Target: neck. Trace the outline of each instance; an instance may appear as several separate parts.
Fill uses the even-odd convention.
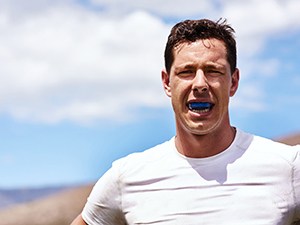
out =
[[[202,135],[198,135],[187,132],[181,132],[177,130],[177,133],[175,141],[176,147],[179,152],[184,155],[188,157],[195,158],[200,158],[209,157],[218,154],[223,151],[229,147],[233,141],[235,137],[236,131],[234,127],[229,126],[225,131],[221,132],[215,132],[208,134]]]

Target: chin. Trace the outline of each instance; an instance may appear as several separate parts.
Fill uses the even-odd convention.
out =
[[[180,120],[177,118],[178,120],[176,121],[177,127],[177,128],[183,132],[187,133],[194,135],[202,136],[214,133],[215,132],[220,128],[221,121],[219,120],[204,120],[200,121],[200,120],[197,121],[189,119],[184,119]]]
[[[188,130],[191,134],[196,135],[202,136],[205,135],[213,133],[215,131],[215,127],[208,127],[198,126],[196,127],[189,127]]]
[[[196,136],[204,136],[212,133],[212,131],[208,130],[195,130],[197,131],[194,130],[190,132],[192,134]]]

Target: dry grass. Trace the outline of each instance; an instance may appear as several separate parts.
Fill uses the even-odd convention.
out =
[[[295,145],[300,144],[300,134],[298,133],[299,134],[294,134],[283,137],[277,139],[278,141],[289,145]]]

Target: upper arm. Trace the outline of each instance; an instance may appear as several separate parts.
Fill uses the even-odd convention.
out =
[[[82,214],[79,215],[75,218],[71,224],[72,225],[88,225],[83,219],[81,215]]]
[[[89,225],[96,224],[109,225],[113,224],[115,225],[126,224],[125,218],[123,213],[121,201],[121,195],[119,175],[119,167],[114,163],[112,168],[111,168],[98,180],[89,196],[84,208],[82,212],[82,217]]]
[[[296,147],[298,147],[298,153],[294,163],[293,183],[294,190],[294,194],[296,206],[296,217],[299,221],[300,219],[300,145]],[[300,225],[300,220],[299,223]]]

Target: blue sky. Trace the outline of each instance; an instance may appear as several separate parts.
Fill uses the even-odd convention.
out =
[[[16,0],[0,0],[0,178],[0,188],[37,187],[43,186],[76,184],[95,181],[109,168],[113,160],[133,152],[140,151],[171,138],[174,134],[173,113],[168,99],[163,92],[160,80],[160,72],[163,66],[163,52],[166,39],[172,24],[184,19],[208,18],[216,20],[223,16],[235,28],[238,45],[238,66],[241,72],[241,80],[239,90],[231,102],[231,118],[232,124],[246,131],[270,138],[274,138],[300,131],[299,113],[300,109],[300,18],[299,14],[300,2],[296,0],[251,0],[246,2],[234,0],[223,1],[193,0],[150,0],[129,1],[111,0],[32,0],[28,1]]]

